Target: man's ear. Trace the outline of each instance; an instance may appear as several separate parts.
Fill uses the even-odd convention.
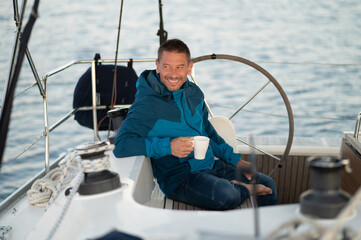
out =
[[[192,61],[189,63],[188,70],[188,75],[191,75],[192,70],[193,66],[193,62]]]
[[[159,73],[159,63],[157,58],[155,62],[156,64],[156,72]]]

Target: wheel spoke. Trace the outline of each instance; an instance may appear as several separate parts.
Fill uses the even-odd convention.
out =
[[[229,120],[230,120],[240,111],[251,101],[267,86],[271,81],[269,81],[259,89],[252,97],[248,99],[246,103],[244,104],[238,109],[236,111],[230,118],[229,116]]]
[[[281,161],[281,159],[279,157],[275,156],[274,155],[267,152],[261,149],[256,146],[251,144],[244,140],[239,137],[236,137],[237,140],[245,144],[258,151],[262,153],[279,161]]]

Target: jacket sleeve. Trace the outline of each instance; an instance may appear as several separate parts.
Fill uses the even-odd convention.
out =
[[[239,153],[234,153],[232,147],[224,141],[224,139],[220,136],[218,134],[208,119],[208,111],[205,105],[204,104],[203,111],[203,121],[206,133],[210,139],[210,145],[215,156],[225,161],[230,163],[236,167],[237,163],[241,160],[241,154]]]
[[[167,155],[171,155],[170,141],[169,137],[162,138],[156,137],[147,137],[147,135],[151,129],[154,124],[150,119],[150,117],[144,115],[144,111],[138,111],[134,108],[129,111],[128,115],[122,124],[117,134],[115,141],[115,148],[113,152],[116,157],[124,157],[140,155],[144,155],[148,157],[160,158]]]

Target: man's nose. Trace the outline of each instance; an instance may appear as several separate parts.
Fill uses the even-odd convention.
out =
[[[176,69],[172,68],[170,73],[171,77],[176,77]]]

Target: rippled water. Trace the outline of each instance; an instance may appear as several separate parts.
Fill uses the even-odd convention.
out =
[[[276,78],[287,94],[292,106],[295,117],[295,137],[341,137],[343,130],[353,130],[357,113],[361,110],[360,62],[361,58],[361,2],[356,0],[342,1],[321,0],[317,1],[246,1],[217,1],[163,0],[165,28],[170,38],[179,37],[188,44],[194,57],[213,53],[237,55],[258,63]],[[30,41],[29,48],[40,76],[72,60],[91,59],[96,52],[106,59],[113,59],[115,55],[119,8],[114,1],[85,1],[55,0],[51,1],[41,1],[39,9],[40,16],[35,25]],[[15,99],[7,145],[0,176],[0,201],[28,178],[43,167],[43,139],[16,161],[11,160],[43,132],[42,100],[36,87]],[[207,61],[195,64],[197,81],[203,90],[215,114],[229,116],[265,83],[265,78],[250,68],[240,64],[224,61],[211,62]],[[119,58],[155,58],[159,40],[156,34],[159,27],[158,1],[133,0],[124,2],[124,6],[118,54]],[[288,129],[287,117],[282,100],[274,87],[270,85],[233,119],[238,135],[273,136],[286,136]],[[88,66],[77,66],[49,79],[47,88],[49,97],[50,125],[71,110],[73,90],[78,78]],[[0,0],[0,31],[2,38],[0,42],[0,89],[2,93],[8,73],[13,41],[15,36],[11,1]],[[86,141],[92,141],[92,132],[77,125],[76,121],[70,120],[51,134],[51,159],[55,159],[62,151]],[[25,60],[16,93],[34,82],[32,73]],[[153,63],[134,65],[138,74],[145,68],[154,68]]]

